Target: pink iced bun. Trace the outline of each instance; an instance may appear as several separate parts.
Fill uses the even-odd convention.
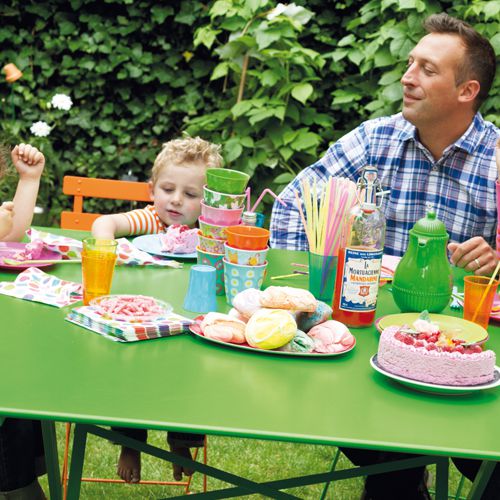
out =
[[[307,312],[315,312],[317,305],[317,301],[313,295],[307,290],[297,288],[281,286],[271,286],[262,292],[260,301],[263,307],[275,309],[282,309]]]
[[[214,312],[209,312],[204,318],[200,325],[204,336],[220,341],[240,344],[245,342],[245,330],[246,324],[242,321],[226,314]]]
[[[355,340],[348,328],[342,323],[334,320],[330,320],[313,327],[308,333],[308,334],[315,342],[314,352],[323,353],[335,353],[344,351],[350,348],[354,344]]]
[[[248,288],[238,293],[233,299],[232,304],[235,309],[242,315],[248,319],[256,312],[262,308],[261,302],[260,301],[262,293],[260,290],[253,288]]]

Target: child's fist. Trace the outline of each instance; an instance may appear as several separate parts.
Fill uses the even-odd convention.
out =
[[[45,163],[45,157],[37,148],[30,145],[21,143],[21,144],[15,146],[11,154],[12,161],[21,178],[28,178],[39,179],[43,171]]]

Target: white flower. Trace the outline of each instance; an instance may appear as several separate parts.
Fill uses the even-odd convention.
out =
[[[296,5],[295,3],[285,4],[279,3],[267,16],[267,20],[272,20],[281,15],[288,17],[303,25],[307,23],[312,17],[312,12],[308,10],[301,6]]]
[[[45,137],[49,135],[51,130],[51,127],[44,121],[38,121],[34,123],[33,123],[31,127],[30,128],[31,133],[36,136],[39,137]]]
[[[52,99],[50,103],[54,108],[62,110],[68,111],[71,109],[72,105],[73,104],[71,99],[68,95],[64,94],[55,94]]]
[[[268,13],[267,18],[269,20],[271,20],[282,14],[286,9],[286,5],[281,3],[278,3],[278,5]]]

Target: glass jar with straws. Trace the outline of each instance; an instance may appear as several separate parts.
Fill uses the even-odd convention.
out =
[[[339,250],[338,267],[333,304],[333,318],[351,327],[364,327],[373,324],[375,314],[386,226],[385,219],[377,204],[377,194],[381,195],[380,203],[383,195],[377,175],[376,167],[366,166],[357,184],[358,203],[348,215],[344,229],[343,241]]]

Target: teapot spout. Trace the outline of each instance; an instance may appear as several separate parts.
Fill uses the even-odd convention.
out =
[[[418,238],[417,253],[417,265],[420,269],[428,266],[428,256],[429,258],[427,245],[428,243],[428,239],[420,237]]]

